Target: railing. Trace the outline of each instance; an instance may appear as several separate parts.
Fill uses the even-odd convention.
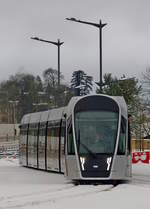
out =
[[[0,142],[0,157],[15,156],[15,157],[18,156],[19,150],[19,143],[16,139],[16,141],[2,142]]]

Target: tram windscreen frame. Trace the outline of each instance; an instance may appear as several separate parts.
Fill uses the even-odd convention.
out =
[[[95,97],[97,98],[88,97],[83,100],[80,101],[75,108],[74,115],[75,131],[75,135],[78,153],[80,155],[93,155],[93,157],[97,154],[114,154],[116,142],[118,130],[119,112],[119,108],[116,102],[109,98],[103,97]]]

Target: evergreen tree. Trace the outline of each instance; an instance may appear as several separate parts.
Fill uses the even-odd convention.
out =
[[[71,84],[71,88],[75,89],[75,94],[79,96],[80,95],[84,95],[89,94],[92,89],[93,84],[92,83],[93,78],[91,76],[87,76],[85,72],[81,70],[77,70],[79,71],[74,71],[72,75]]]
[[[138,103],[141,90],[141,86],[140,86],[138,81],[137,79],[133,77],[134,78],[127,78],[123,75],[124,76],[120,78],[122,79],[118,79],[117,77],[111,77],[113,76],[109,73],[104,75],[104,84],[105,84],[103,89],[103,93],[106,94],[114,96],[123,96],[125,100],[128,105],[129,109],[132,110],[133,106],[137,104]]]

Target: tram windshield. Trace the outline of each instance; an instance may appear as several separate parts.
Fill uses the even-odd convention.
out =
[[[75,113],[75,131],[76,135],[77,147],[79,154],[87,154],[91,155],[100,154],[111,154],[114,152],[117,134],[118,120],[118,113],[109,111],[84,111],[80,112]]]

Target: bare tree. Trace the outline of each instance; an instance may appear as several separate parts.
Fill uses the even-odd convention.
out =
[[[44,82],[46,87],[49,87],[47,86],[54,88],[57,86],[58,82],[58,71],[52,68],[47,68],[49,69],[46,69],[43,73]],[[61,79],[63,79],[63,75],[61,73],[60,78]]]

